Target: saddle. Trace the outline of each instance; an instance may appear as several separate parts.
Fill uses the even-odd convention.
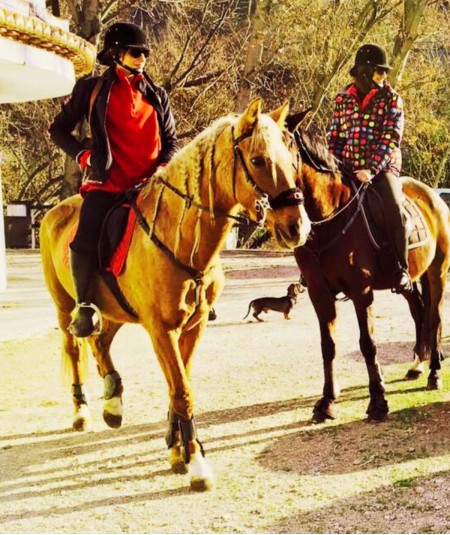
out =
[[[119,196],[117,202],[108,212],[103,223],[98,248],[98,260],[100,276],[102,277],[124,310],[134,317],[138,316],[126,299],[118,285],[117,278],[124,269],[128,252],[136,222],[136,212],[131,209],[130,199],[137,197],[139,191],[135,190]]]
[[[382,199],[376,190],[368,188],[362,207],[363,218],[368,232],[374,246],[378,249],[385,248],[388,244],[387,234],[385,230],[384,209]],[[413,249],[421,246],[427,243],[429,239],[429,233],[422,213],[416,204],[405,194],[403,194],[402,203],[402,212],[406,235],[408,242],[408,249]]]

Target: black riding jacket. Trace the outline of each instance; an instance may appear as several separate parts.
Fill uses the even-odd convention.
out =
[[[55,144],[75,159],[86,148],[72,133],[77,125],[84,119],[88,119],[91,94],[99,78],[98,76],[90,76],[79,79],[76,83],[70,99],[63,103],[61,111],[54,119],[49,128],[50,135]],[[92,140],[92,146],[91,165],[95,179],[104,182],[113,162],[106,129],[106,113],[111,88],[116,79],[115,67],[111,67],[102,75],[104,81],[93,107],[90,124]],[[144,79],[140,81],[138,88],[156,111],[160,128],[161,148],[158,165],[168,162],[172,157],[179,147],[175,129],[175,122],[170,107],[167,93],[163,88],[155,85],[148,75],[144,72]]]

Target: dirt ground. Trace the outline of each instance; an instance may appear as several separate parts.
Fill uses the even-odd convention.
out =
[[[351,303],[340,302],[337,332],[338,370],[342,391],[337,420],[317,426],[310,423],[312,408],[322,389],[322,369],[318,324],[306,293],[301,295],[289,322],[281,314],[268,313],[263,324],[242,319],[252,298],[284,295],[288,284],[299,279],[293,256],[276,253],[225,252],[224,259],[228,286],[216,306],[218,318],[209,324],[196,357],[192,375],[199,432],[217,480],[215,489],[204,494],[190,491],[187,477],[170,473],[164,441],[165,421],[168,401],[165,382],[146,334],[139,326],[124,326],[113,344],[113,358],[124,382],[124,426],[116,431],[108,428],[102,421],[102,386],[92,362],[88,384],[94,432],[77,434],[71,431],[72,406],[69,389],[61,383],[59,371],[60,348],[53,307],[43,285],[38,253],[19,251],[8,253],[8,290],[0,294],[0,371],[2,399],[0,410],[0,533],[448,533],[450,529],[450,375],[447,361],[443,361],[445,389],[436,393],[425,391],[426,378],[411,383],[403,380],[412,356],[414,331],[405,300],[388,292],[377,293],[375,331],[379,356],[385,375],[391,415],[386,423],[375,425],[364,422],[368,401],[367,374],[358,347],[358,331]],[[450,350],[446,318],[443,328],[445,350]],[[445,318],[449,317],[450,299],[446,299]]]

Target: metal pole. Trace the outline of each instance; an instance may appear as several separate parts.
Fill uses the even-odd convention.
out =
[[[2,155],[0,152],[0,291],[5,291],[7,286],[6,265],[6,253],[5,240],[4,223],[3,206],[2,183],[1,167],[2,161]]]

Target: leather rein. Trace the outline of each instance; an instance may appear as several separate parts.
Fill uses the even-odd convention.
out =
[[[161,184],[183,199],[186,203],[187,208],[194,207],[213,216],[218,215],[243,223],[250,223],[262,227],[266,219],[268,209],[277,210],[284,207],[304,204],[304,198],[300,188],[291,188],[282,192],[273,199],[258,186],[250,173],[239,145],[244,140],[251,136],[251,133],[245,134],[237,138],[234,137],[234,128],[232,128],[233,151],[234,155],[233,168],[233,191],[236,200],[236,177],[238,161],[242,165],[246,178],[260,198],[255,200],[255,209],[259,216],[256,221],[246,216],[236,216],[223,211],[213,211],[208,207],[197,202],[194,199],[160,177],[151,178],[153,184]],[[172,250],[167,247],[154,233],[153,226],[150,226],[136,202],[135,190],[126,191],[127,200],[136,214],[137,221],[154,244],[169,257],[172,262],[189,274],[196,283],[196,303],[199,303],[199,290],[206,272],[180,262]]]
[[[352,183],[353,194],[349,201],[342,207],[335,210],[329,215],[321,220],[311,221],[311,226],[321,226],[333,220],[348,209],[356,200],[356,207],[353,213],[340,232],[322,247],[315,249],[305,246],[303,247],[318,257],[347,233],[361,211],[364,212],[363,207],[363,202],[368,189],[369,183],[362,183],[358,188]],[[310,166],[319,173],[331,174],[332,172],[329,168],[316,161],[307,148],[298,130],[296,130],[294,134],[300,156]]]

